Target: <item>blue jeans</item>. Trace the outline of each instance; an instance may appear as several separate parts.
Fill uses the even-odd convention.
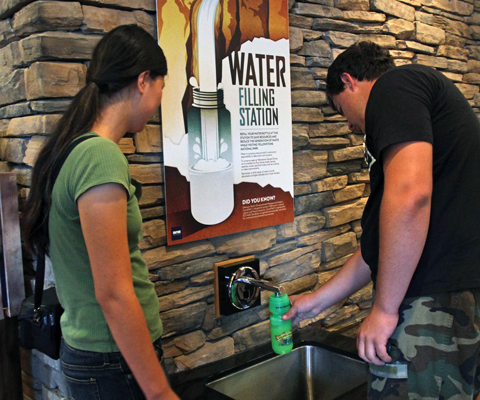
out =
[[[65,377],[70,392],[71,400],[116,400],[120,399],[124,400],[144,400],[145,397],[126,362],[120,352],[108,353],[102,353],[79,350],[71,347],[66,342],[62,340],[60,352],[62,371]],[[160,339],[153,343],[160,362],[162,362],[163,353],[161,349]]]

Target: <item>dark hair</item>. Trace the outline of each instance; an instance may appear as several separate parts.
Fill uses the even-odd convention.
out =
[[[42,228],[44,224],[48,224],[48,218],[51,202],[52,184],[50,178],[59,160],[69,144],[76,138],[82,134],[89,131],[95,122],[101,109],[111,97],[137,80],[139,75],[145,71],[149,71],[152,78],[167,75],[167,63],[163,52],[153,37],[138,25],[124,25],[115,28],[106,34],[95,47],[86,76],[86,86],[79,91],[49,137],[39,154],[33,170],[31,187],[25,206],[23,221],[23,230],[25,245],[34,254],[43,247],[48,254],[49,239],[42,234]]]
[[[333,96],[343,92],[345,85],[341,78],[343,73],[347,73],[359,81],[373,81],[389,70],[393,69],[395,65],[392,58],[387,50],[372,42],[363,41],[351,46],[338,56],[328,69],[326,92],[329,103],[332,108],[337,111],[333,102]]]

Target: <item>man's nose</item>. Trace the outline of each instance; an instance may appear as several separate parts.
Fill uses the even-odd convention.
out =
[[[353,124],[352,123],[348,121],[348,126],[349,130],[353,132],[355,128]]]

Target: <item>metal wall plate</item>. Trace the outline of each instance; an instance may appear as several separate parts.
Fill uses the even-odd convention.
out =
[[[235,307],[230,300],[229,289],[231,278],[241,266],[247,266],[253,268],[259,275],[260,271],[260,261],[253,256],[244,257],[225,261],[214,264],[214,268],[215,280],[214,284],[215,306],[215,313],[217,318],[222,315],[225,316],[240,312],[243,310]],[[255,302],[249,308],[260,305],[260,297],[259,295]],[[249,290],[253,290],[256,288],[252,288]]]

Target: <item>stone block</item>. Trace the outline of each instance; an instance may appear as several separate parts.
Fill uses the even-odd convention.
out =
[[[469,60],[468,63],[468,72],[471,73],[476,73],[480,74],[480,61],[474,60]]]
[[[371,0],[370,3],[372,11],[379,11],[396,17],[405,19],[409,21],[415,21],[415,8],[406,4],[400,2],[396,0]]]
[[[291,281],[310,274],[316,272],[320,266],[321,258],[321,244],[316,244],[309,247],[311,251],[285,263],[268,268],[263,277],[265,279],[273,282],[274,283],[281,283]]]
[[[47,100],[42,100],[32,101],[28,103],[31,109],[35,113],[48,113],[46,114],[55,113],[62,113],[66,111],[70,104],[72,100],[55,99],[51,100],[49,99]]]
[[[0,47],[2,47],[6,45],[11,41],[16,39],[15,33],[13,31],[11,23],[11,19],[4,19],[0,21]]]
[[[348,180],[347,176],[338,176],[336,177],[332,177],[311,183],[312,190],[315,192],[322,192],[342,189],[347,186]]]
[[[418,53],[422,53],[426,54],[431,55],[435,54],[435,47],[425,45],[418,43],[414,41],[407,41],[403,42],[400,42],[405,45],[405,49],[414,51]]]
[[[160,312],[162,312],[185,306],[192,303],[205,299],[213,295],[213,285],[206,285],[208,286],[189,287],[182,291],[164,296],[159,299],[159,308]]]
[[[295,3],[291,10],[292,14],[300,15],[308,17],[319,17],[337,19],[342,19],[343,15],[342,11],[336,8],[315,4],[295,2]]]
[[[77,33],[63,32],[48,32],[44,33],[32,35],[20,41],[21,59],[23,63],[31,63],[42,60],[90,60],[94,48],[101,38],[99,35],[85,35]]]
[[[301,49],[302,49],[303,43],[303,34],[301,29],[297,27],[294,27],[290,26],[289,29],[289,42],[290,50],[291,52],[295,52]]]
[[[313,251],[320,250],[321,248],[321,244],[315,244],[311,246],[297,248],[291,251],[287,252],[283,254],[279,254],[267,259],[268,265],[270,267],[274,267],[278,265],[290,262],[304,255]]]
[[[372,299],[372,297],[373,283],[369,283],[363,288],[351,295],[347,300],[347,304],[357,304]]]
[[[296,183],[314,181],[323,178],[327,176],[327,163],[328,157],[327,152],[323,151],[305,150],[300,151],[293,152],[293,160],[294,182]]]
[[[430,45],[436,46],[444,44],[446,39],[445,32],[443,29],[428,25],[418,21],[415,21],[415,33],[416,39],[420,42],[425,44]]]
[[[480,39],[480,26],[470,26],[469,28],[469,32],[472,39],[476,40]]]
[[[309,36],[314,34],[313,32],[322,37],[322,32],[316,32],[315,31],[331,31],[349,32],[353,32],[359,29],[357,25],[351,22],[335,20],[330,19],[326,18],[315,18],[313,22],[312,29],[316,30],[309,32]],[[304,30],[304,37],[308,40],[306,35]]]
[[[298,53],[299,55],[308,56],[324,57],[327,58],[331,56],[331,52],[330,47],[327,41],[321,40],[317,40],[313,41],[304,43],[302,48]]]
[[[347,123],[321,123],[319,124],[313,124],[309,125],[309,136],[313,138],[314,137],[342,136],[350,133]]]
[[[346,48],[358,42],[359,40],[359,36],[351,33],[345,32],[328,31],[324,33],[324,38],[330,42],[333,46],[338,47]]]
[[[344,20],[353,22],[372,23],[381,23],[385,22],[386,18],[385,14],[372,12],[362,11],[348,11],[344,10]]]
[[[33,167],[35,163],[39,153],[43,147],[44,143],[46,142],[47,138],[43,136],[33,136],[28,142],[26,151],[25,152],[25,156],[23,160],[23,163],[32,167]]]
[[[161,217],[165,215],[165,211],[164,207],[151,207],[153,208],[142,209],[140,210],[142,217],[143,221],[144,220]]]
[[[351,160],[356,159],[364,159],[364,151],[363,146],[355,146],[353,147],[349,147],[344,149],[332,150],[328,151],[328,162],[339,162]]]
[[[306,65],[305,57],[300,56],[296,54],[290,54],[290,63],[291,67],[301,67]]]
[[[215,253],[215,249],[209,241],[197,241],[188,243],[180,244],[166,248],[165,246],[146,251],[142,254],[148,266],[149,270],[161,268],[166,266],[204,257],[210,256]]]
[[[348,182],[349,184],[362,183],[368,183],[370,182],[370,178],[368,169],[363,169],[362,171],[354,173],[349,174],[348,177]]]
[[[2,85],[0,88],[0,106],[15,103],[26,100],[26,89],[25,84],[24,69],[19,69],[5,75],[1,76]]]
[[[8,136],[28,136],[40,134],[41,135],[48,135],[53,131],[61,116],[60,114],[50,114],[46,115],[35,115],[11,119],[6,134]]]
[[[351,145],[354,146],[363,146],[364,140],[364,135],[351,133],[347,135],[348,140],[349,140]]]
[[[455,21],[438,15],[434,15],[434,27],[442,29],[446,32],[455,35],[470,39],[471,37],[468,25],[460,21]]]
[[[214,263],[224,261],[229,258],[225,255],[218,255],[220,256],[209,257],[197,259],[161,268],[156,272],[159,278],[166,281],[169,280],[186,278],[206,272],[211,270]]]
[[[316,91],[305,91],[301,90],[299,91],[291,91],[291,97],[292,105],[294,106],[313,107],[317,107],[323,105],[327,103],[326,95],[324,92]]]
[[[0,139],[0,160],[7,161],[18,164],[24,163],[23,162],[27,148],[28,140],[22,139]]]
[[[310,290],[314,287],[317,282],[317,274],[311,274],[289,282],[282,283],[282,285],[285,289],[288,295],[292,295],[298,293],[303,293]]]
[[[302,148],[307,145],[308,145],[309,141],[308,130],[308,125],[304,124],[293,124],[292,127],[293,149],[294,151]]]
[[[313,18],[305,17],[300,15],[290,14],[289,15],[289,26],[291,27],[295,27],[305,29],[311,29],[313,21]]]
[[[362,216],[367,200],[366,198],[360,198],[362,199],[351,201],[346,203],[325,208],[323,212],[326,218],[326,227],[333,227],[342,225],[352,221],[360,219]]]
[[[295,215],[299,215],[308,212],[318,211],[324,207],[334,204],[333,194],[329,190],[328,192],[318,193],[303,196],[295,197],[294,201]]]
[[[150,277],[151,282],[155,282],[155,290],[158,297],[163,296],[181,291],[185,289],[189,283],[188,280],[182,280],[166,281],[168,282],[162,281],[158,281],[158,275],[154,275]]]
[[[464,61],[467,61],[469,53],[468,49],[467,49],[456,47],[445,45],[443,45],[438,47],[436,56],[437,55],[438,56],[456,59]]]
[[[189,354],[196,350],[200,348],[204,345],[206,341],[206,337],[202,330],[192,332],[185,335],[179,336],[174,339],[173,342],[177,348],[181,350],[183,354]]]
[[[348,255],[339,258],[332,261],[322,263],[320,269],[321,271],[332,270],[337,269],[341,267],[351,258],[352,254],[346,254]],[[356,235],[356,236],[358,240],[358,235]]]
[[[354,185],[350,185],[345,188],[338,190],[334,191],[333,194],[336,203],[339,203],[355,199],[360,197],[363,195],[365,187],[365,186],[364,182],[363,184]]]
[[[475,95],[479,92],[479,88],[477,85],[473,85],[464,83],[456,83],[457,88],[462,92],[466,99],[473,99]]]
[[[139,202],[140,207],[154,206],[160,204],[163,200],[164,195],[163,192],[163,187],[156,185],[154,186],[144,186],[142,189],[142,196]]]
[[[344,234],[327,240],[322,243],[322,261],[327,262],[344,256],[352,253],[356,250],[357,246],[357,240],[355,232],[348,232]]]
[[[84,25],[81,29],[85,32],[105,33],[118,26],[126,24],[135,24],[140,26],[155,37],[155,18],[154,16],[143,11],[126,11],[100,7],[96,7],[84,5],[82,7],[84,18]]]
[[[21,59],[19,49],[19,42],[13,42],[0,49],[0,74],[5,75],[12,72],[15,69],[20,67],[22,63],[21,64]]]
[[[29,166],[19,165],[21,166],[17,166],[13,167],[12,172],[15,172],[17,180],[17,183],[22,186],[25,186],[30,187],[32,178],[32,170]],[[2,151],[2,139],[0,139],[0,158],[4,160],[4,157]]]
[[[311,107],[292,107],[292,122],[321,122],[325,119],[320,109]]]
[[[354,160],[341,162],[331,163],[328,164],[327,169],[328,173],[333,176],[344,175],[354,172],[358,172],[362,169],[363,160]]]
[[[276,241],[276,230],[273,226],[267,228],[259,229],[227,235],[210,239],[216,249],[218,254],[226,253],[231,257],[236,257],[263,251],[272,247]]]
[[[297,240],[299,246],[311,245],[316,243],[320,243],[327,239],[340,235],[350,230],[350,224],[346,224],[341,226],[330,229],[326,229],[318,232],[300,237]]]
[[[228,316],[223,316],[217,319],[217,324],[220,326],[216,326],[208,335],[208,340],[217,340],[221,338],[231,334],[239,330],[256,323],[261,322],[256,309],[245,310],[245,311]]]
[[[160,314],[164,329],[163,333],[163,337],[168,337],[191,331],[200,328],[204,319],[207,306],[206,302],[198,302],[184,307],[178,308],[161,313]]]
[[[433,25],[433,15],[431,14],[419,11],[416,11],[415,14],[415,20],[429,25]]]
[[[467,40],[467,39],[451,34],[447,32],[446,35],[446,40],[445,45],[448,45],[461,48],[465,47]]]
[[[375,43],[381,47],[388,49],[395,49],[396,47],[396,42],[395,37],[389,35],[371,34],[363,34],[359,36],[359,41],[370,41]]]
[[[327,67],[327,68],[331,65],[332,61],[331,57],[326,58],[324,57],[306,57],[305,60],[305,65],[308,67],[313,67],[311,68],[318,67]],[[335,54],[336,49],[334,49],[332,54]],[[317,89],[319,88],[318,86]]]
[[[294,194],[295,196],[299,196],[312,193],[312,190],[309,184],[296,184],[298,185],[294,185]]]
[[[447,70],[454,73],[458,73],[463,74],[468,72],[468,63],[463,61],[447,59]]]
[[[445,11],[465,16],[470,16],[473,12],[474,6],[464,1],[456,0],[422,0],[423,5],[427,7],[431,7],[439,9]]]
[[[66,31],[79,29],[83,23],[83,15],[81,6],[79,2],[43,1],[38,1],[30,4],[23,8],[13,16],[12,28],[14,33],[18,36],[27,36],[33,33],[47,31]]]
[[[348,305],[350,306],[345,306],[332,313],[325,318],[324,318],[322,322],[322,326],[330,327],[359,313],[359,307],[356,305]]]
[[[142,225],[143,237],[139,244],[139,249],[144,250],[161,246],[167,244],[167,239],[165,221],[158,219],[145,222]]]
[[[27,99],[29,100],[52,97],[72,97],[76,95],[80,89],[85,86],[86,66],[82,64],[68,63],[40,62],[34,62],[26,71],[25,76]]]
[[[336,7],[342,10],[346,10],[369,11],[370,7],[369,0],[336,0]]]
[[[129,9],[134,9],[132,10],[138,9],[152,12],[156,11],[156,4],[155,0],[89,0],[89,4],[97,4],[101,6],[106,6],[104,5],[112,6],[120,8]]]
[[[310,139],[309,144],[309,148],[315,150],[319,149],[320,150],[326,150],[336,148],[342,148],[346,147],[350,145],[350,140],[346,138],[338,137],[333,137],[329,138],[316,138]]]
[[[235,352],[238,353],[255,347],[270,341],[270,332],[269,321],[265,321],[258,324],[249,327],[239,331],[233,334],[233,338],[235,346]]]
[[[466,83],[476,84],[480,84],[480,73],[466,73],[468,74],[463,75],[463,81]]]
[[[312,73],[308,68],[294,67],[291,70],[291,89],[294,90],[312,90],[310,89],[316,90],[316,84]]]
[[[409,38],[413,34],[415,27],[413,23],[409,21],[401,19],[390,19],[384,24],[383,28],[384,32],[393,34],[396,38],[401,40]]]
[[[139,164],[130,164],[130,170],[131,176],[139,181],[143,184],[148,184],[161,183],[163,182],[162,169],[162,165],[149,164],[145,165]]]
[[[446,58],[442,57],[437,57],[418,54],[415,60],[413,60],[413,63],[416,63],[429,66],[435,68],[446,69],[448,65],[447,60]]]
[[[325,223],[325,219],[322,213],[318,211],[314,212],[305,214],[295,217],[294,222],[280,225],[277,226],[277,240],[282,241],[288,238],[290,238],[313,232],[323,228]]]
[[[135,152],[135,147],[132,138],[128,138],[124,137],[125,138],[121,138],[118,144],[119,147],[123,154],[127,155],[128,154],[134,154]]]

